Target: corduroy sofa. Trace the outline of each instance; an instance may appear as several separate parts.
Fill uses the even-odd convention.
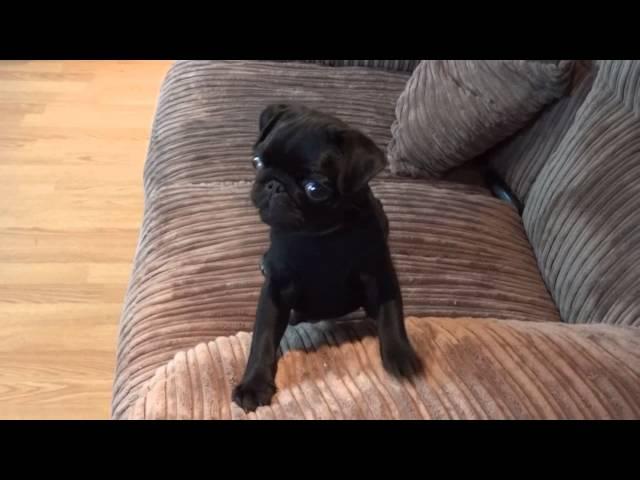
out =
[[[390,143],[396,103],[418,61],[177,61],[164,81],[154,123],[144,175],[145,211],[132,274],[121,318],[112,410],[113,419],[487,419],[579,419],[640,418],[640,61],[578,62],[567,94],[543,110],[531,123],[477,159],[478,171],[496,172],[523,204],[522,217],[514,206],[496,197],[473,173],[430,180],[395,176],[387,169],[371,184],[389,216],[391,249],[403,291],[408,332],[426,367],[423,375],[410,381],[393,380],[381,367],[374,325],[359,312],[342,321],[290,326],[282,343],[273,404],[248,415],[231,402],[231,390],[243,375],[262,276],[257,265],[268,244],[267,230],[250,204],[248,194],[254,173],[250,161],[259,112],[267,103],[295,101],[335,114],[372,137],[383,149]]]

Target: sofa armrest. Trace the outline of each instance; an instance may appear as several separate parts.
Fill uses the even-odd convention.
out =
[[[271,404],[248,414],[231,401],[231,393],[243,371],[252,334],[242,332],[226,337],[218,337],[176,354],[173,359],[157,369],[152,378],[140,388],[140,395],[120,418],[139,419],[377,419],[440,419],[640,419],[640,358],[636,355],[640,344],[640,329],[604,325],[569,325],[558,322],[537,322],[472,318],[425,317],[407,319],[407,330],[416,351],[424,361],[425,371],[408,382],[393,379],[382,368],[374,326],[368,321],[304,323],[288,328],[282,343],[275,381],[278,391]]]

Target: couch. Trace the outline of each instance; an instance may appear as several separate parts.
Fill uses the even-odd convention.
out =
[[[243,375],[262,276],[257,265],[268,244],[267,230],[248,201],[253,172],[250,160],[260,110],[274,101],[297,101],[336,115],[366,133],[383,149],[389,144],[397,100],[418,61],[177,61],[170,69],[161,89],[144,171],[145,212],[120,324],[112,405],[113,419],[640,419],[640,64],[634,61],[577,62],[569,90],[520,131],[473,161],[469,170],[430,180],[396,176],[388,168],[371,183],[390,220],[390,246],[402,287],[409,337],[426,364],[424,374],[411,380],[395,380],[382,369],[374,325],[359,311],[339,321],[290,326],[282,342],[273,403],[248,414],[231,402],[231,391]],[[498,177],[518,199],[523,210],[492,193],[496,190],[483,180],[488,172]]]

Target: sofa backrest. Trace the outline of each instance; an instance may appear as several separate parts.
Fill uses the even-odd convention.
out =
[[[416,67],[421,60],[300,60],[305,63],[314,63],[336,67],[366,67],[386,70],[390,71],[411,73]]]
[[[603,322],[612,324],[640,326],[640,61],[599,61],[593,84],[575,112],[573,119],[555,148],[542,165],[526,196],[523,221],[536,255],[541,272],[564,321],[575,323]]]
[[[546,108],[523,129],[515,135],[502,142],[485,155],[491,168],[506,182],[522,204],[526,204],[530,189],[540,172],[573,123],[576,113],[591,89],[595,75],[596,66],[590,61],[577,61],[574,65],[574,70],[571,84],[566,95]]]

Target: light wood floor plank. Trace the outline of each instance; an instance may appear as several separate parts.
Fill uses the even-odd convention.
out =
[[[162,79],[170,66],[171,61],[0,61],[0,419],[108,419],[115,357],[117,327],[135,249],[142,211],[142,172],[152,119]]]

